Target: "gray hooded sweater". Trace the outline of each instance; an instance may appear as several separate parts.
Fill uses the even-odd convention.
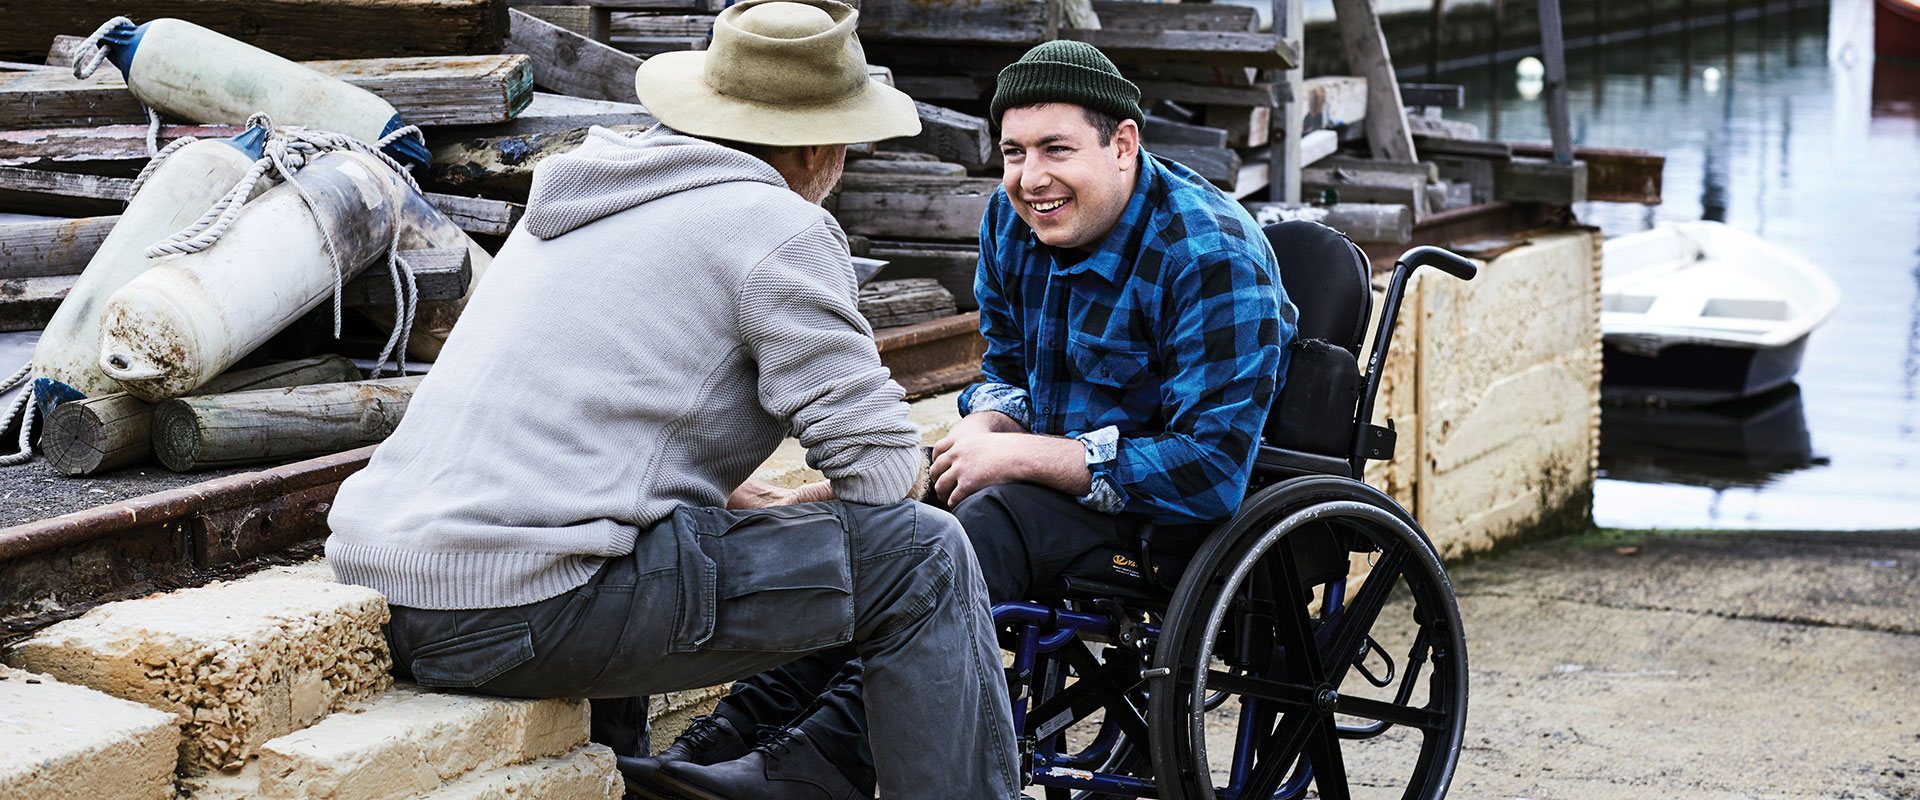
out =
[[[841,500],[878,505],[905,498],[920,472],[919,435],[856,307],[856,283],[843,232],[823,209],[800,198],[769,165],[749,155],[661,129],[629,137],[595,127],[579,149],[538,165],[526,216],[499,253],[393,435],[337,493],[326,554],[340,580],[381,590],[397,605],[428,609],[502,608],[547,599],[583,584],[606,558],[632,553],[636,536],[680,505],[720,506],[788,434],[798,439]]]

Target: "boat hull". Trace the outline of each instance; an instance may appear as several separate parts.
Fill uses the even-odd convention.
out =
[[[1603,395],[1616,400],[1641,401],[1651,399],[1680,404],[1711,404],[1765,393],[1791,382],[1800,367],[1808,337],[1804,335],[1782,346],[1767,348],[1740,348],[1695,344],[1671,345],[1650,356],[1636,353],[1609,343],[1603,343]]]
[[[1875,51],[1877,55],[1920,60],[1920,5],[1904,0],[1875,0]]]

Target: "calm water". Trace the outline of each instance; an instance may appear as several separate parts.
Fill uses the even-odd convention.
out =
[[[1846,293],[1838,312],[1812,336],[1796,388],[1732,408],[1655,414],[1609,408],[1603,418],[1602,478],[1596,489],[1595,519],[1605,527],[1833,529],[1920,528],[1920,206],[1920,68],[1873,62],[1869,0],[1845,1],[1746,23],[1568,53],[1572,129],[1575,143],[1648,149],[1666,153],[1663,206],[1647,207],[1597,203],[1580,206],[1579,215],[1611,236],[1643,230],[1657,222],[1713,218],[1761,235],[1822,265]],[[1448,116],[1477,123],[1490,138],[1547,141],[1542,104],[1522,97],[1510,63],[1443,75],[1442,80],[1467,84],[1470,106]]]

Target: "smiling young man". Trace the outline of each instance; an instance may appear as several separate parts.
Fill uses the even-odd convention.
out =
[[[1273,254],[1255,222],[1239,205],[1187,168],[1141,150],[1139,91],[1094,47],[1078,42],[1049,42],[1002,71],[990,113],[1000,129],[1006,176],[983,221],[976,291],[987,344],[982,380],[959,400],[964,417],[935,448],[935,487],[959,519],[974,547],[991,601],[1032,597],[1062,573],[1113,569],[1114,556],[1135,546],[1144,525],[1156,525],[1155,547],[1177,550],[1235,512],[1246,487],[1261,428],[1283,373],[1297,317],[1277,279]],[[866,745],[861,664],[844,651],[827,651],[737,683],[713,716],[702,718],[657,761],[660,774],[682,782],[741,772],[726,765],[757,725],[796,725],[862,796],[872,795],[872,757]],[[734,796],[809,798],[831,796],[818,787],[754,775]]]

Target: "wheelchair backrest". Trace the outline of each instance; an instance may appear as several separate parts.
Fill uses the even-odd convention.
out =
[[[1296,220],[1272,224],[1263,229],[1276,256],[1283,288],[1298,312],[1298,326],[1284,382],[1263,429],[1265,444],[1273,448],[1345,461],[1352,455],[1356,408],[1365,383],[1356,358],[1366,334],[1373,299],[1370,262],[1357,246],[1336,230],[1314,222]],[[1335,462],[1315,458],[1325,469],[1305,467],[1311,471],[1334,471]]]

